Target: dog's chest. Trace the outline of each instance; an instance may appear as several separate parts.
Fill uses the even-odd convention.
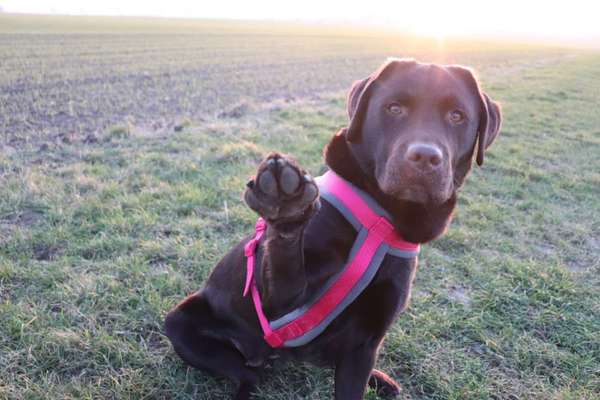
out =
[[[319,336],[348,309],[357,309],[354,321],[363,322],[365,333],[369,336],[385,330],[398,311],[403,308],[410,293],[411,269],[405,267],[415,265],[420,245],[405,241],[398,233],[392,223],[390,214],[384,209],[368,194],[341,178],[333,172],[329,171],[316,179],[323,206],[311,219],[300,242],[303,253],[303,269],[301,273],[304,283],[295,301],[280,302],[280,308],[270,316],[263,311],[258,286],[252,286],[254,303],[266,341],[273,347],[303,347]],[[246,244],[248,282],[252,282],[255,260],[254,246],[264,232],[265,221],[258,219],[256,238]],[[372,290],[373,286],[378,286],[376,291]]]
[[[332,206],[327,202],[323,202],[321,210],[311,220],[304,233],[304,256],[308,285],[306,297],[310,298],[321,289],[326,282],[334,276],[339,274],[347,264],[353,246],[359,234],[348,221]],[[369,287],[383,279],[392,281],[394,286],[404,286],[407,279],[412,282],[417,263],[417,257],[405,258],[388,255],[383,259],[379,270]]]
[[[284,349],[285,352],[300,360],[307,361],[320,365],[333,365],[340,352],[349,351],[364,343],[381,340],[391,325],[408,305],[410,300],[412,285],[417,269],[417,260],[400,260],[390,259],[384,260],[377,274],[366,289],[316,338],[311,342],[301,347]]]
[[[323,202],[323,206],[319,214],[314,217],[305,231],[304,242],[304,254],[308,285],[306,297],[310,298],[322,288],[331,277],[340,273],[346,265],[353,245],[357,237],[357,233],[350,223],[327,202]],[[407,307],[410,297],[411,289],[417,266],[417,258],[404,258],[386,255],[381,264],[375,276],[363,292],[336,320],[326,332],[330,331],[343,324],[338,322],[357,313],[369,316],[370,325],[375,326],[389,325],[395,316]],[[358,314],[356,320],[361,320]]]

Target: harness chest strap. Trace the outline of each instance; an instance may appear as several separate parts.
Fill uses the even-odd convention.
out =
[[[243,296],[247,295],[249,290],[251,290],[254,305],[263,333],[266,335],[272,332],[268,321],[264,313],[260,296],[254,277],[254,273],[256,257],[256,248],[266,229],[266,222],[263,218],[259,218],[256,223],[255,230],[255,236],[245,245],[244,250],[245,256],[247,257],[246,270],[246,279]]]
[[[245,245],[246,266],[247,270],[244,297],[251,290],[254,305],[265,339],[269,345],[275,348],[284,346],[289,347],[305,344],[316,336],[364,289],[379,267],[381,260],[374,264],[373,260],[385,245],[385,253],[390,253],[395,250],[400,252],[402,257],[410,258],[418,255],[419,245],[404,241],[397,233],[391,223],[383,216],[376,213],[362,196],[357,193],[357,189],[331,171],[317,178],[323,197],[330,200],[335,207],[355,225],[360,224],[360,229],[366,231],[366,236],[361,243],[354,242],[359,246],[354,256],[347,264],[337,278],[307,309],[292,312],[270,324],[264,313],[259,292],[254,277],[254,271],[256,255],[256,248],[266,229],[266,222],[261,218],[257,220],[254,237]],[[271,325],[281,325],[274,329]],[[285,317],[295,315],[292,319]]]

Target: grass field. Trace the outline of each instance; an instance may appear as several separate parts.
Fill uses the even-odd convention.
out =
[[[0,14],[0,126],[10,144],[18,148],[30,140],[39,145],[40,138],[47,140],[84,141],[89,134],[98,135],[116,125],[147,131],[172,131],[174,126],[191,121],[201,122],[232,110],[238,114],[254,102],[315,97],[321,93],[346,89],[351,81],[363,77],[390,55],[437,58],[450,62],[459,61],[476,67],[500,69],[508,65],[518,68],[543,56],[545,61],[563,57],[563,53],[555,49],[533,51],[531,46],[497,46],[493,53],[484,52],[488,46],[481,43],[453,43],[451,52],[436,54],[434,42],[385,33],[290,24],[179,20],[11,16]]]
[[[600,52],[508,44],[448,43],[443,49],[436,43],[378,32],[337,30],[286,25],[182,21],[82,19],[0,16],[0,273],[0,399],[227,399],[232,389],[227,382],[185,367],[173,352],[160,326],[166,312],[186,294],[198,289],[223,252],[251,230],[255,217],[240,200],[244,184],[265,152],[277,150],[295,155],[314,175],[322,171],[321,150],[328,138],[346,123],[344,89],[391,55],[475,65],[489,95],[503,103],[506,123],[483,168],[474,170],[462,194],[457,215],[446,237],[424,247],[411,306],[389,333],[377,364],[404,384],[404,399],[545,399],[567,400],[600,399]],[[332,396],[332,371],[292,364],[270,375],[255,397],[265,400],[326,399]]]

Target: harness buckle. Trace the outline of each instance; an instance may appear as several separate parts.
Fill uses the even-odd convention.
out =
[[[246,257],[250,257],[254,255],[256,249],[257,243],[256,239],[252,238],[254,239],[249,240],[244,247],[244,253]]]
[[[256,233],[265,231],[267,226],[267,225],[266,221],[262,218],[258,218],[257,223],[256,221],[255,229]]]
[[[257,245],[263,233],[266,229],[267,225],[266,221],[262,218],[259,218],[256,223],[255,228],[255,236],[247,242],[244,248],[244,253],[246,257],[250,257],[254,255],[256,250]]]

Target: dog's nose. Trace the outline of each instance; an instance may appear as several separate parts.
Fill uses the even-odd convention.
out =
[[[421,170],[428,170],[435,169],[442,164],[443,154],[439,147],[431,144],[419,143],[412,143],[407,149],[405,157],[411,164],[415,168]]]

